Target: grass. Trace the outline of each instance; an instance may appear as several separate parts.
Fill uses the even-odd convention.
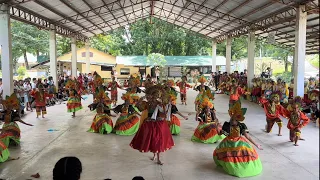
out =
[[[319,55],[312,55],[314,56],[307,57],[307,61],[314,67],[318,69],[319,69]]]

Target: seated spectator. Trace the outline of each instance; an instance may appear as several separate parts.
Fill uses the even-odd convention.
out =
[[[53,180],[79,180],[82,172],[82,165],[80,160],[76,157],[65,157],[63,158],[62,158],[56,163],[54,168],[53,171]]]

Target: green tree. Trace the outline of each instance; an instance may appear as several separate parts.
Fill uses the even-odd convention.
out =
[[[26,69],[26,67],[22,66],[21,66],[17,69],[18,77],[19,80],[24,78],[27,72]]]
[[[165,65],[166,67],[167,62],[164,57],[164,55],[157,53],[151,53],[153,54],[149,54],[147,58],[147,64],[149,64],[153,67],[158,67],[160,72],[160,80],[162,80],[164,76],[165,71],[164,70]]]

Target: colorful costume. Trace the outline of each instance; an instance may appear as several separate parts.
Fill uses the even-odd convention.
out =
[[[70,112],[74,112],[78,111],[82,109],[81,99],[81,95],[75,90],[75,86],[76,86],[75,82],[71,80],[69,80],[66,85],[66,88],[69,89],[69,97],[67,103],[67,111]]]
[[[6,145],[0,140],[0,163],[3,162],[7,161],[10,155],[10,153]]]
[[[241,94],[242,96],[245,92],[244,89],[240,87],[233,84],[232,86],[231,84],[230,91],[229,105],[229,109],[237,102],[239,102],[241,105],[241,99],[240,101]],[[235,81],[234,79],[232,83],[235,83]]]
[[[234,120],[238,121],[235,126],[231,122],[226,122],[223,124],[222,131],[227,137],[217,146],[213,153],[213,158],[217,166],[221,166],[227,173],[233,176],[242,177],[256,176],[262,172],[262,165],[259,157],[256,151],[252,146],[248,139],[242,136],[247,133],[247,126],[243,123],[238,122],[244,120],[244,118],[239,101],[229,110],[230,117]]]
[[[109,89],[110,87],[111,95],[111,99],[116,105],[116,103],[118,99],[118,93],[117,89],[120,88],[121,88],[117,82],[113,80],[113,81],[109,83],[107,87]]]
[[[113,128],[113,124],[112,120],[110,116],[111,114],[109,109],[102,103],[97,103],[92,110],[97,109],[97,113],[94,118],[91,126],[88,132],[98,133],[103,134],[107,134],[111,133]]]
[[[262,98],[261,97],[260,102],[263,106],[266,114],[266,123],[267,121],[266,131],[267,133],[271,132],[273,126],[275,122],[278,124],[279,129],[281,129],[282,125],[282,121],[280,118],[280,116],[284,116],[283,112],[284,109],[281,104],[277,101],[279,101],[279,95],[277,94],[272,94],[271,96],[271,100],[266,100],[268,99]]]
[[[187,95],[187,88],[191,88],[191,87],[187,82],[186,84],[186,80],[181,81],[183,82],[178,82],[175,84],[179,87],[180,91],[180,95],[181,101],[182,103],[186,103],[187,98],[186,93]],[[185,79],[187,78],[185,77],[184,77]]]
[[[167,123],[166,121],[168,118],[170,110],[171,111],[168,104],[166,105],[163,103],[168,102],[166,95],[168,92],[164,90],[165,88],[161,85],[156,85],[146,89],[146,95],[151,99],[147,99],[147,101],[142,101],[138,106],[141,112],[146,109],[148,110],[148,116],[132,140],[130,144],[131,147],[140,151],[141,152],[150,152],[157,153],[164,152],[170,149],[174,146],[174,142]],[[161,99],[162,102],[157,102],[158,99]]]
[[[219,131],[221,130],[221,125],[220,125],[218,120],[216,117],[215,112],[211,109],[213,109],[213,105],[207,97],[206,99],[204,99],[201,106],[202,106],[202,112],[198,115],[197,120],[200,121],[191,139],[192,141],[204,143],[209,144],[214,143],[224,138],[224,136],[219,135]],[[211,108],[208,111],[207,108]]]
[[[33,98],[34,96],[36,109],[37,116],[41,115],[42,112],[42,116],[43,115],[47,114],[46,109],[46,101],[47,97],[53,97],[53,95],[51,95],[43,91],[43,86],[41,85],[39,85],[39,91],[32,91],[30,94]]]
[[[121,113],[119,118],[118,118],[114,127],[114,132],[118,135],[133,135],[137,132],[139,128],[140,120],[137,114],[138,113],[132,104],[133,102],[132,95],[129,93],[127,93],[123,95],[122,98],[125,102],[124,104],[120,105],[117,106],[114,110],[115,113]]]

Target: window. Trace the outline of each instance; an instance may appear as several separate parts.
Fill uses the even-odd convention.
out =
[[[101,66],[101,71],[112,71],[112,66]]]
[[[82,52],[81,56],[82,54],[82,57],[86,57],[86,52]],[[93,53],[91,52],[89,52],[89,56],[92,57],[93,57]]]
[[[120,71],[120,75],[130,75],[130,69],[128,68],[121,68]]]

